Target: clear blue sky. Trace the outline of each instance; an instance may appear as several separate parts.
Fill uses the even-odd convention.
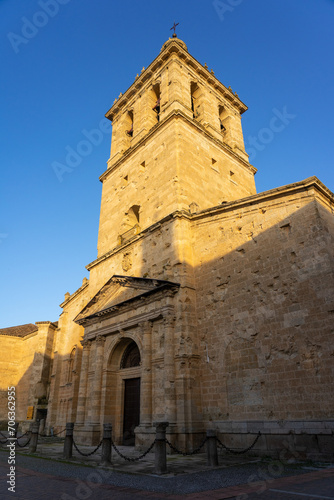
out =
[[[88,274],[84,266],[96,258],[96,253],[101,187],[98,177],[105,170],[110,148],[110,134],[103,132],[101,143],[92,147],[71,172],[64,173],[60,182],[53,169],[54,162],[64,163],[68,148],[76,149],[84,138],[84,132],[97,128],[116,97],[130,86],[136,75],[154,59],[169,36],[174,19],[179,23],[177,35],[185,41],[191,54],[202,63],[206,62],[224,84],[231,87],[250,108],[243,116],[244,137],[249,150],[253,147],[252,164],[258,168],[256,183],[259,192],[315,175],[334,191],[333,159],[334,155],[333,52],[334,0],[220,0],[150,0],[134,1],[102,0],[0,0],[1,80],[1,206],[0,239],[1,266],[0,327],[46,320],[57,321],[65,292],[73,293]],[[270,131],[273,116],[284,111],[289,115],[281,131]],[[250,146],[255,137],[257,147]]]

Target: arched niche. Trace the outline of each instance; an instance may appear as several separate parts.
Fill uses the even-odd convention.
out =
[[[140,232],[140,228],[139,224],[140,220],[140,205],[132,205],[124,214],[123,219],[120,230],[120,233],[118,237],[118,244],[120,245],[124,243]]]

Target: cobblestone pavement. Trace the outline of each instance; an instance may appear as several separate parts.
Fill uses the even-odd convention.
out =
[[[9,471],[6,452],[0,451],[0,499],[33,500],[45,499],[56,500],[121,499],[128,500],[152,499],[191,500],[206,499],[221,500],[225,499],[244,500],[312,500],[327,499],[334,500],[334,467],[328,464],[283,464],[275,460],[263,461],[242,457],[220,456],[220,465],[216,468],[209,468],[206,464],[205,454],[188,457],[172,455],[168,456],[168,465],[169,473],[163,476],[155,476],[153,468],[154,454],[150,453],[145,458],[146,464],[125,462],[113,456],[113,467],[101,468],[98,453],[84,460],[75,452],[71,461],[61,461],[62,443],[39,443],[38,452],[39,457],[30,455],[17,449],[16,462],[16,493],[8,492],[7,475]],[[122,452],[133,456],[140,454],[129,447],[120,447]],[[94,447],[82,447],[83,451],[88,452]]]

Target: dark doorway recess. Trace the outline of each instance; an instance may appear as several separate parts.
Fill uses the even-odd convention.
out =
[[[123,432],[123,445],[128,446],[135,446],[135,435],[134,431],[135,427],[139,425],[140,421],[140,378],[133,378],[124,380],[125,384],[124,399],[124,409]]]

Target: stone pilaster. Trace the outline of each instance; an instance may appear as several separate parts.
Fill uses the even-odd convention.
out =
[[[91,341],[82,341],[83,350],[80,377],[78,396],[77,415],[77,424],[83,424],[85,420],[85,414],[87,395],[88,370],[89,362],[89,358],[91,345]]]
[[[92,400],[91,402],[92,406],[91,423],[94,424],[98,424],[100,421],[100,409],[102,386],[102,371],[103,367],[104,347],[105,342],[106,338],[104,336],[98,335],[95,341],[96,345],[95,360],[95,374],[93,384]]]
[[[143,341],[142,371],[141,374],[141,396],[140,419],[140,424],[146,426],[151,425],[152,417],[152,343],[152,323],[149,321],[140,323],[140,325]]]
[[[176,411],[175,388],[175,376],[174,343],[174,326],[175,320],[174,316],[168,316],[164,318],[165,350],[164,357],[165,397],[165,402],[166,410],[165,417],[171,425],[176,423]]]
[[[182,110],[185,114],[189,115],[190,111],[186,104],[187,99],[184,99],[184,94],[188,93],[188,89],[189,88],[185,89],[184,82],[185,77],[180,62],[176,56],[172,56],[168,68],[168,72],[170,85],[168,91],[168,104],[164,110],[164,114],[169,113],[173,110]]]

